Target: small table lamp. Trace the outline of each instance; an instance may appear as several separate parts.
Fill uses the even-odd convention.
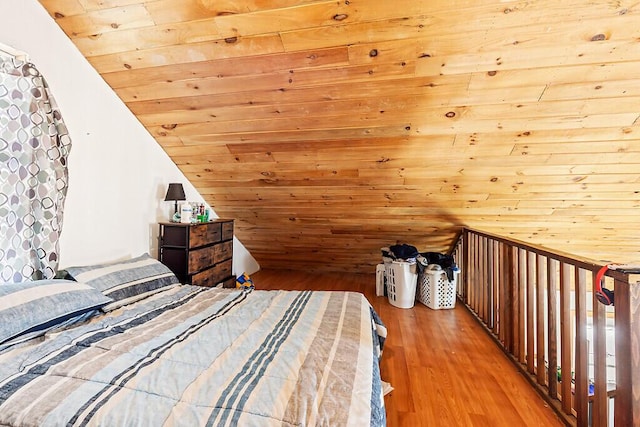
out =
[[[170,183],[164,200],[167,201],[174,201],[175,205],[174,215],[178,210],[178,206],[177,202],[180,201],[186,200],[185,194],[182,183]]]

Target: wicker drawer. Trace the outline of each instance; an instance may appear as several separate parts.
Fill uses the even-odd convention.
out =
[[[217,246],[208,246],[205,247],[189,251],[188,273],[190,274],[195,273],[208,267],[216,262],[215,257]]]
[[[220,279],[217,281],[220,281],[226,278],[232,274],[232,260],[230,259],[215,265],[212,269],[216,270],[218,274]]]
[[[211,223],[207,225],[207,239],[209,243],[216,243],[221,241],[221,228],[222,224],[220,223]]]
[[[216,286],[217,284],[222,282],[231,275],[232,264],[232,260],[228,260],[213,266],[213,267],[193,275],[191,283],[194,285],[203,286]]]
[[[216,277],[214,274],[213,269],[208,269],[192,276],[191,280],[191,284],[199,286],[204,286],[211,287],[217,284],[215,281]]]
[[[207,235],[207,227],[202,225],[198,225],[196,226],[191,226],[189,230],[189,247],[194,248],[205,245],[205,244],[209,243]]]
[[[222,240],[229,240],[233,239],[234,225],[233,221],[229,221],[221,224],[222,226]]]
[[[233,242],[234,241],[230,240],[215,246],[214,263],[218,263],[225,260],[232,258],[233,252]]]

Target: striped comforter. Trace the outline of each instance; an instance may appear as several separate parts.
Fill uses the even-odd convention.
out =
[[[106,426],[199,426],[283,426],[344,426],[385,425],[385,417],[378,363],[385,329],[362,294],[345,292],[243,291],[201,288],[185,285],[176,287],[134,304],[95,318],[88,323],[48,335],[43,340],[3,351],[0,355],[0,425],[21,426],[101,425]]]

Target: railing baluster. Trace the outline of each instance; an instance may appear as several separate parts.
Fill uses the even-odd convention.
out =
[[[500,242],[502,267],[500,270],[500,280],[503,297],[502,307],[503,305],[504,335],[505,346],[511,354],[513,351],[513,319],[512,312],[513,296],[511,290],[512,282],[510,279],[510,273],[511,267],[509,253],[509,247],[504,243]]]
[[[519,320],[518,323],[518,327],[519,343],[518,341],[519,350],[518,359],[520,363],[525,364],[526,362],[526,334],[525,330],[526,326],[526,291],[527,287],[526,278],[526,252],[522,249],[517,248],[518,260],[518,285],[517,289],[519,297],[518,304],[518,308],[516,312]]]
[[[548,289],[547,293],[548,321],[547,336],[548,342],[547,346],[548,350],[548,393],[553,398],[557,398],[557,368],[558,364],[557,355],[558,351],[557,342],[557,294],[558,286],[557,261],[551,258],[547,258],[547,281]]]
[[[535,253],[531,252],[527,252],[527,364],[528,372],[535,375],[535,340],[536,332],[535,309],[535,260]]]
[[[487,287],[484,294],[483,307],[486,313],[486,317],[491,320],[494,332],[498,332],[500,327],[499,323],[492,305],[492,301],[495,299],[496,273],[495,266],[497,261],[495,254],[495,248],[496,244],[493,240],[487,239],[486,244],[486,248],[487,254],[489,254],[485,272]]]
[[[483,311],[482,309],[486,291],[487,287],[487,279],[486,275],[487,265],[489,261],[487,255],[487,251],[486,247],[487,243],[487,239],[484,237],[480,237],[481,253],[481,257],[480,261],[481,275],[482,278],[478,295],[477,294],[476,308],[478,312],[485,321],[487,320],[486,316],[483,316]]]
[[[545,296],[546,285],[545,266],[545,258],[537,253],[536,258],[537,277],[536,282],[536,322],[537,326],[536,343],[536,349],[537,369],[536,371],[538,384],[542,385],[546,385],[546,369],[545,364],[546,356],[545,333],[545,307],[546,303]]]
[[[487,319],[487,324],[495,331],[496,324],[495,320],[491,314],[491,310],[488,309],[488,305],[491,300],[491,289],[493,286],[493,269],[491,268],[493,264],[493,241],[483,238],[482,241],[482,249],[484,250],[485,258],[485,265],[482,271],[483,274],[482,279],[482,292],[479,303],[480,315],[483,319]]]
[[[477,281],[475,270],[477,265],[475,262],[475,258],[476,254],[475,249],[475,243],[476,235],[472,233],[468,233],[467,259],[467,264],[463,265],[463,267],[467,273],[467,277],[468,283],[465,284],[465,290],[466,294],[467,302],[470,306],[473,299],[473,292],[472,288]]]
[[[466,287],[467,283],[469,282],[468,269],[466,268],[469,263],[468,249],[469,247],[469,233],[465,230],[463,233],[461,242],[458,246],[458,258],[457,263],[460,269],[457,283],[458,293],[465,302],[467,300],[468,294]]]
[[[640,426],[640,359],[637,354],[640,344],[640,295],[640,275],[630,275],[627,282],[616,278],[614,286],[615,293],[616,357],[616,396],[614,402],[614,415],[615,427]],[[629,367],[622,370],[621,367]]]
[[[596,271],[592,273],[592,293],[593,315],[593,335],[594,341],[593,345],[594,363],[594,391],[592,411],[592,427],[606,427],[608,422],[607,410],[608,402],[607,392],[606,363],[606,313],[605,306],[599,303],[596,297],[595,289]]]
[[[476,246],[476,242],[479,237],[475,234],[471,233],[469,237],[469,263],[467,267],[469,274],[467,286],[467,304],[474,310],[473,303],[473,288],[478,281],[478,260],[476,256],[478,252],[478,248]]]
[[[471,306],[473,310],[477,313],[477,301],[478,289],[481,285],[482,281],[482,278],[480,274],[480,262],[482,255],[480,248],[480,236],[474,234],[474,281],[471,288],[472,292],[471,297]]]
[[[489,254],[488,261],[485,267],[485,278],[487,285],[483,294],[483,299],[482,303],[483,309],[487,318],[492,317],[493,319],[494,328],[498,331],[500,326],[495,316],[491,316],[490,303],[493,294],[492,290],[495,284],[495,264],[496,260],[494,250],[494,242],[487,238],[485,241],[485,249],[487,254]],[[491,270],[492,278],[488,277]]]
[[[492,286],[490,292],[491,297],[488,303],[488,306],[492,313],[494,318],[494,321],[497,325],[497,330],[503,335],[505,332],[505,326],[500,319],[501,311],[504,302],[501,296],[501,291],[504,281],[502,274],[503,259],[501,255],[501,245],[499,242],[493,241],[492,250],[493,259],[492,268]]]
[[[509,290],[510,300],[509,310],[511,322],[511,326],[509,329],[509,351],[517,358],[519,357],[520,349],[520,310],[519,312],[520,296],[518,291],[519,287],[518,277],[519,279],[519,269],[517,248],[508,244],[507,249],[508,268],[505,276],[508,276],[507,285]]]
[[[571,308],[571,276],[572,266],[562,262],[560,268],[561,273],[560,280],[560,318],[561,358],[561,386],[562,408],[565,414],[572,414],[572,409],[571,375],[572,367],[572,360],[573,354],[572,349]]]
[[[586,271],[581,268],[576,268],[575,293],[576,318],[575,355],[575,408],[578,426],[588,426],[588,361],[587,312],[586,279]]]
[[[468,274],[467,279],[470,282],[466,284],[467,302],[472,310],[473,308],[473,288],[478,280],[476,276],[476,271],[477,267],[476,260],[476,255],[477,255],[475,243],[476,239],[476,235],[473,233],[469,233],[469,242],[467,258],[469,262],[463,267]]]
[[[505,345],[505,315],[504,308],[505,310],[504,301],[505,300],[504,291],[500,275],[502,262],[501,249],[502,245],[498,242],[496,242],[494,250],[495,268],[496,273],[494,279],[494,293],[496,312],[496,320],[498,331],[498,337],[503,346]]]
[[[490,298],[488,302],[488,306],[492,316],[494,325],[493,326],[494,333],[498,336],[501,341],[503,325],[501,323],[501,303],[499,283],[499,272],[498,268],[499,262],[499,249],[498,242],[493,241],[491,248],[491,268],[492,274],[491,281],[491,285],[489,289],[490,294]]]

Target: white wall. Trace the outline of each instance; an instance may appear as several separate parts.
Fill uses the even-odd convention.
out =
[[[62,268],[72,265],[79,265],[128,258],[147,252],[155,256],[157,252],[158,221],[166,220],[173,212],[173,202],[163,202],[168,182],[183,182],[188,200],[201,202],[205,201],[150,135],[85,59],[39,3],[35,0],[0,0],[0,42],[26,52],[47,81],[59,106],[72,140],[72,146],[69,158],[69,187],[60,246]],[[246,272],[250,274],[258,270],[260,266],[237,239],[234,243],[234,274]]]

